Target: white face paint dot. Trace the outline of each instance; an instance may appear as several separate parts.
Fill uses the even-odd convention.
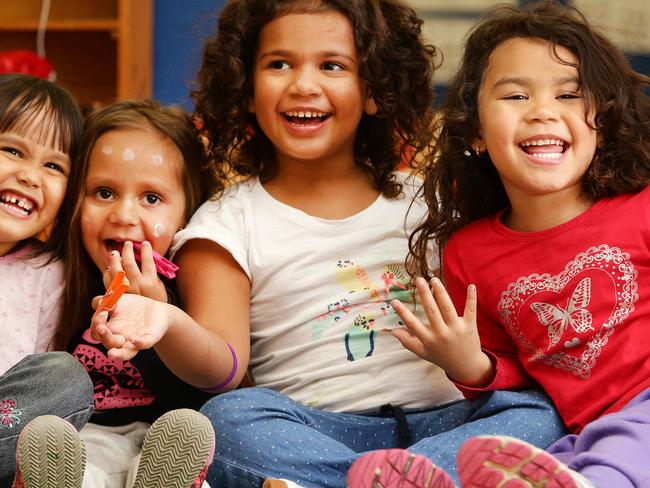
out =
[[[122,156],[123,160],[127,161],[131,161],[134,160],[135,156],[135,154],[133,150],[129,148],[125,148],[122,154]]]
[[[153,232],[154,237],[160,237],[163,232],[164,232],[165,228],[164,224],[160,223],[157,223],[154,225]]]
[[[104,145],[101,149],[102,153],[106,155],[109,155],[113,153],[113,149],[112,147],[108,145]]]
[[[156,154],[152,156],[152,161],[155,166],[159,166],[163,164],[163,159],[162,155],[158,154]]]

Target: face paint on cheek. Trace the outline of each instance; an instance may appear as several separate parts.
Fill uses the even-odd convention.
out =
[[[135,154],[133,150],[129,148],[125,148],[123,152],[122,153],[122,157],[124,161],[131,161],[135,159]]]
[[[109,155],[113,153],[113,149],[112,147],[108,145],[104,145],[101,149],[101,152],[106,155]]]
[[[152,156],[152,161],[154,166],[161,166],[163,163],[163,159],[162,155],[158,154],[156,154]]]
[[[153,228],[153,236],[157,238],[161,237],[164,233],[165,233],[166,229],[165,225],[161,223],[156,223]]]

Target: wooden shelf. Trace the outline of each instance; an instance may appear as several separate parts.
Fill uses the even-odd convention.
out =
[[[57,74],[57,82],[71,91],[82,105],[88,108],[108,103],[116,99],[150,97],[152,93],[153,9],[153,0],[57,0],[52,2],[45,34],[46,57],[52,64]],[[23,49],[35,51],[41,6],[41,0],[0,0],[0,51]]]
[[[46,28],[48,32],[55,31],[116,31],[119,27],[119,23],[117,19],[77,19],[73,20],[59,20],[49,21]],[[0,23],[0,32],[12,32],[23,31],[34,32],[38,30],[38,22],[30,21],[23,21],[21,22],[14,22],[10,24]]]

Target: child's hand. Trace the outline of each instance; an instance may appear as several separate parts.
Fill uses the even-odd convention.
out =
[[[133,243],[130,240],[124,243],[121,256],[115,252],[110,255],[110,267],[107,272],[113,274],[122,268],[125,272],[130,284],[128,292],[151,298],[158,301],[167,302],[167,294],[164,283],[159,278],[153,256],[153,250],[150,243],[146,241],[142,243],[140,252],[141,262],[139,266],[134,253]],[[103,281],[106,282],[106,276]]]
[[[129,360],[135,356],[139,350],[151,348],[160,341],[167,331],[168,327],[167,321],[168,315],[165,310],[166,304],[141,296],[128,294],[122,296],[109,316],[108,312],[102,312],[94,316],[91,326],[91,335],[98,338],[107,349],[109,357],[124,361]],[[96,307],[96,299],[92,303]]]
[[[425,325],[399,301],[393,300],[391,304],[406,326],[408,330],[394,330],[393,335],[408,349],[423,359],[427,360],[443,368],[449,376],[459,383],[468,386],[479,386],[489,384],[494,374],[494,368],[490,359],[482,350],[477,329],[476,316],[476,290],[473,284],[469,286],[463,317],[458,316],[451,300],[439,279],[435,278],[431,280],[431,291],[423,278],[417,278],[416,287],[429,324]]]

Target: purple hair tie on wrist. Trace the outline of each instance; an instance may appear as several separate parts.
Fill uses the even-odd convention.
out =
[[[237,371],[238,367],[238,362],[235,350],[234,350],[230,344],[226,342],[226,344],[230,350],[232,354],[233,362],[233,366],[231,371],[229,375],[224,382],[216,386],[208,388],[196,387],[202,391],[211,392],[217,392],[221,390],[225,387],[231,382],[235,375]]]

